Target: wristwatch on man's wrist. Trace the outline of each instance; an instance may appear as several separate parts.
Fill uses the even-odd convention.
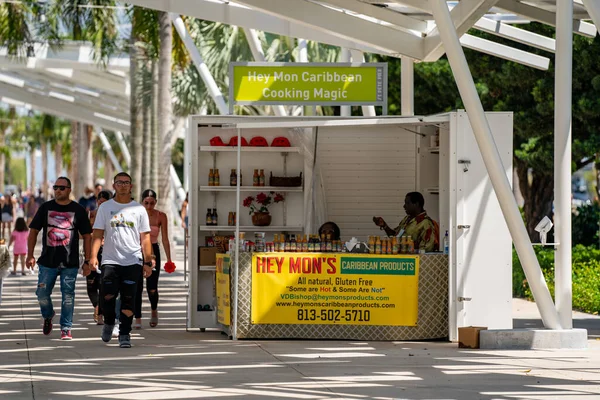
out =
[[[149,262],[144,262],[144,265],[147,266],[152,267],[152,262],[148,261]]]
[[[83,262],[84,265],[89,265],[89,261],[91,260],[84,260],[84,264]]]

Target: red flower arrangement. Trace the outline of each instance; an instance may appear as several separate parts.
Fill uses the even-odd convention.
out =
[[[281,193],[269,192],[269,194],[264,194],[266,193],[262,192],[255,197],[249,196],[243,200],[243,206],[250,208],[249,213],[250,215],[256,212],[263,212],[268,213],[268,206],[273,203],[278,203],[284,201],[284,197]]]
[[[171,261],[167,261],[164,266],[164,270],[168,273],[172,273],[175,271],[176,267],[176,265]]]

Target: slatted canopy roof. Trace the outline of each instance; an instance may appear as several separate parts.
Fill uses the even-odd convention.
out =
[[[359,51],[398,57],[407,57],[416,61],[435,61],[445,53],[427,0],[396,0],[392,1],[370,0],[191,0],[183,1],[161,0],[130,0],[130,4],[292,37],[306,39]],[[105,68],[97,66],[91,58],[91,47],[72,42],[57,51],[43,45],[35,46],[33,57],[17,59],[7,56],[5,49],[0,49],[0,97],[3,101],[29,105],[34,108],[113,130],[129,132],[129,110],[128,57],[124,55],[111,59]],[[462,0],[447,2],[456,29],[463,47],[468,48],[540,69],[548,69],[549,58],[487,40],[465,33],[472,28],[552,53],[556,50],[554,39],[520,29],[519,24],[535,21],[554,26],[556,0]],[[592,0],[574,0],[574,33],[589,37],[597,35],[594,24],[587,21],[600,9],[600,2]]]

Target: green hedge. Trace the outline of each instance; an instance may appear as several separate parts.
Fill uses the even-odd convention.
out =
[[[593,247],[588,247],[581,245],[577,245],[572,249],[573,275],[573,308],[588,313],[597,314],[600,310],[600,250]],[[515,250],[513,248],[513,296],[518,297],[526,298],[533,300],[531,292]],[[552,296],[554,298],[554,250],[540,247],[536,247],[535,251]]]

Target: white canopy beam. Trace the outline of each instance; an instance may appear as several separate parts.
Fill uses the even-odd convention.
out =
[[[537,69],[544,70],[548,69],[550,60],[548,58],[507,46],[494,42],[467,34],[465,34],[459,39],[462,46],[484,53],[532,67]]]
[[[224,97],[204,61],[198,49],[190,35],[180,15],[174,13],[170,13],[171,19],[174,26],[185,46],[192,60],[209,92],[211,97],[217,106],[221,114],[225,115],[229,114],[229,108],[225,102]]]
[[[109,156],[114,167],[117,172],[122,172],[123,170],[108,140],[105,133],[98,127],[96,127],[97,133],[98,131],[98,136],[100,139],[105,150]]]
[[[429,2],[445,48],[461,97],[463,101],[481,154],[513,240],[516,249],[545,326],[552,329],[560,329],[560,322],[546,283],[523,221],[506,174],[479,97],[465,56],[454,28],[450,14],[445,0],[430,0]]]
[[[561,327],[567,329],[573,328],[572,315],[572,255],[571,218],[572,214],[571,205],[571,163],[572,159],[571,150],[572,139],[571,134],[573,39],[572,31],[573,17],[573,4],[571,0],[557,0],[556,19],[556,34],[557,48],[555,60],[555,100],[554,155],[554,224],[555,240],[558,244],[555,253],[555,300]]]
[[[414,61],[407,57],[401,57],[401,112],[402,116],[414,116]]]
[[[498,0],[497,7],[501,8],[501,9],[515,13],[536,21],[552,26],[556,26],[554,13],[513,0]],[[596,29],[594,25],[580,20],[573,20],[573,32],[587,37],[594,38],[596,34]]]
[[[518,28],[501,22],[485,18],[482,18],[475,23],[474,28],[494,35],[500,37],[511,40],[543,50],[554,53],[556,47],[554,39]]]
[[[600,3],[596,0],[583,0],[583,3],[595,25],[598,31],[599,33],[600,31]]]
[[[471,28],[475,22],[485,15],[488,11],[499,0],[462,0],[452,9],[451,14],[453,24],[459,38]],[[437,26],[429,33],[425,39],[425,61],[434,61],[439,59],[445,53],[442,44]]]
[[[336,46],[360,49],[366,52],[378,52],[376,48],[351,40],[347,40],[332,34],[317,31],[303,24],[293,22],[255,10],[232,3],[201,0],[187,1],[155,0],[131,0],[127,2],[138,6],[190,16],[210,21],[219,22],[244,28],[251,28],[285,36],[298,38],[302,37],[311,40]],[[391,50],[386,51],[380,50],[381,54],[392,54]]]
[[[287,0],[279,0],[275,2],[268,0],[238,0],[238,2],[272,15],[302,24],[318,31],[340,36],[346,39],[377,48],[379,52],[398,54],[418,59],[423,59],[422,38],[415,35],[403,32],[392,28],[377,24],[313,3],[305,1]],[[319,37],[318,42],[324,42]]]
[[[81,122],[92,125],[97,125],[110,130],[120,130],[129,132],[129,125],[115,118],[104,118],[98,113],[81,106],[75,107],[72,104],[48,97],[42,96],[20,88],[4,83],[0,83],[0,96],[15,100],[27,104],[31,105],[31,107],[47,113],[63,117],[73,121]]]
[[[128,169],[130,168],[131,164],[131,156],[123,135],[123,134],[120,130],[116,130],[115,132],[115,136],[116,138],[126,163],[127,163]]]
[[[427,22],[398,13],[394,12],[390,12],[380,7],[355,0],[324,0],[323,4],[330,4],[340,8],[377,19],[407,30],[412,30],[425,33],[428,29]]]

